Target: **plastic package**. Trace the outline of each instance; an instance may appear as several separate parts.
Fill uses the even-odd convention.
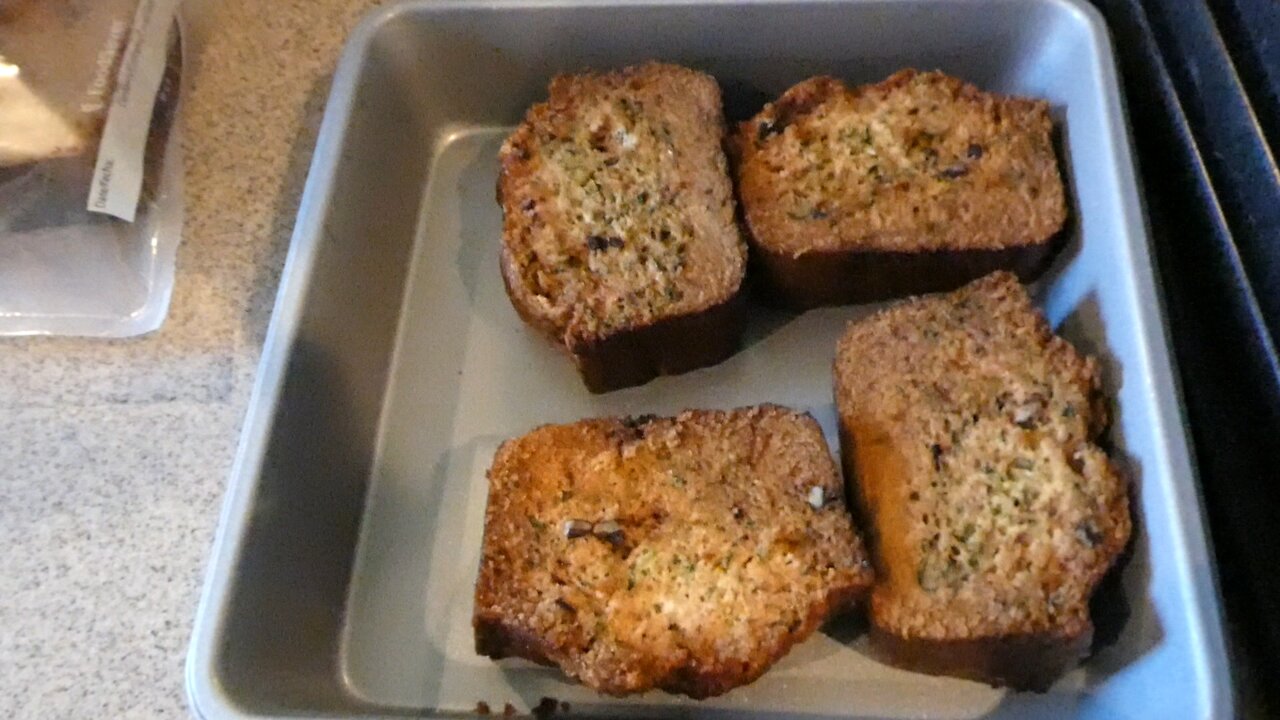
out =
[[[5,0],[0,5],[0,335],[50,334],[119,337],[146,333],[160,327],[167,313],[183,219],[180,146],[176,131],[182,50],[175,19],[177,0]]]

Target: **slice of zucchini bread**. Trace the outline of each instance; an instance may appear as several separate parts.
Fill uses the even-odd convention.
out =
[[[1064,189],[1052,141],[1052,123],[1046,101],[990,94],[948,75],[907,69],[878,84],[849,88],[832,77],[816,77],[799,83],[738,128],[733,142],[738,190],[765,289],[780,303],[799,307],[873,301],[910,294],[949,290],[997,269],[1009,269],[1026,280],[1039,273],[1051,257],[1066,216]]]
[[[566,673],[598,691],[618,695],[658,688],[702,698],[751,682],[834,613],[851,607],[870,587],[872,572],[844,499],[842,482],[821,430],[811,416],[767,404],[730,411],[686,411],[673,418],[605,418],[543,427],[501,445],[491,466],[481,565],[475,599],[474,623],[477,652],[495,658],[516,656],[559,666]]]
[[[618,71],[560,76],[551,81],[548,101],[533,106],[501,148],[498,199],[504,214],[501,269],[509,297],[520,316],[569,350],[589,389],[598,392],[643,383],[660,374],[675,374],[718,362],[737,350],[742,328],[739,294],[746,263],[746,246],[735,219],[735,207],[723,146],[725,131],[719,86],[711,76],[675,65],[652,63]]]
[[[835,365],[835,386],[846,475],[856,479],[857,497],[866,517],[878,577],[870,602],[873,644],[893,663],[929,673],[953,675],[1019,688],[1043,690],[1087,653],[1093,635],[1088,606],[1092,592],[1126,546],[1131,530],[1127,485],[1095,442],[1107,422],[1096,363],[1054,335],[1014,275],[1001,271],[947,295],[908,300],[851,326],[839,343]]]

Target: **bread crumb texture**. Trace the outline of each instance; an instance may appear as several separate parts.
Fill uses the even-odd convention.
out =
[[[1052,123],[1045,101],[991,94],[941,72],[918,72],[908,68],[878,84],[849,88],[835,78],[820,76],[799,83],[738,128],[734,143],[740,196],[753,238],[766,250],[797,255],[818,250],[913,251],[1002,248],[1047,242],[1063,225],[1066,213],[1063,187],[1051,139]]]
[[[746,247],[735,222],[735,207],[723,148],[725,131],[719,87],[711,76],[674,65],[651,63],[612,72],[558,76],[550,85],[548,101],[533,106],[500,150],[501,171],[498,194],[504,213],[503,270],[513,301],[524,306],[524,314],[572,349],[628,329],[646,326],[662,319],[699,312],[728,300],[739,288],[745,269]]]
[[[1015,277],[1000,271],[950,294],[907,301],[851,326],[839,344],[835,366],[837,403],[846,442],[850,441],[860,495],[869,516],[880,575],[871,600],[872,622],[904,638],[954,640],[1034,635],[1069,638],[1091,633],[1087,602],[1098,582],[1126,545],[1131,531],[1126,484],[1094,441],[1107,424],[1096,363],[1053,334]]]
[[[795,643],[810,635],[828,615],[851,606],[871,584],[871,569],[845,503],[841,480],[817,423],[810,417],[774,405],[727,411],[687,411],[674,418],[601,419],[541,428],[501,446],[488,474],[490,487],[475,613],[478,651],[494,656],[517,655],[558,665],[568,674],[602,692],[620,695],[658,688],[704,698],[754,680]]]

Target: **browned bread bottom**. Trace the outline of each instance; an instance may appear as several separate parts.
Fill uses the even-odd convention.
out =
[[[965,640],[940,640],[906,639],[896,634],[879,629],[873,625],[870,629],[871,648],[874,654],[885,663],[927,674],[957,677],[995,685],[1036,692],[1044,692],[1063,674],[1074,667],[1089,651],[1092,632],[1066,637],[1040,636],[1013,636],[1005,638],[980,638]]]
[[[594,394],[644,384],[660,376],[680,374],[719,363],[738,352],[745,323],[745,294],[740,290],[725,300],[698,312],[662,318],[649,325],[623,330],[604,336],[575,340],[566,348],[588,390]],[[517,314],[530,325],[538,326],[541,319],[527,311],[523,304],[514,304]],[[508,282],[504,271],[504,282]]]
[[[974,250],[907,252],[816,251],[800,255],[757,248],[751,259],[752,267],[761,281],[757,286],[763,299],[771,304],[798,310],[823,306],[868,303],[896,297],[952,290],[974,279],[998,270],[1008,270],[1026,282],[1038,277],[1053,259],[1062,243],[1062,235],[1042,244],[990,250]]]
[[[755,679],[832,614],[850,608],[869,588],[872,573],[843,498],[843,486],[818,424],[806,414],[768,405],[731,411],[687,411],[674,418],[608,418],[540,428],[502,445],[488,474],[490,486],[473,620],[477,652],[496,658],[515,656],[554,666],[601,692],[622,695],[658,688],[699,698],[716,695]]]

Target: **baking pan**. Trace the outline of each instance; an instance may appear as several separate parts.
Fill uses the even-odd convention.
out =
[[[416,2],[378,10],[354,32],[336,74],[215,545],[187,668],[192,706],[206,718],[465,715],[482,710],[528,712],[546,697],[568,703],[572,716],[1228,718],[1234,711],[1217,597],[1107,31],[1095,9],[1075,0],[943,0],[538,2]],[[988,88],[1049,98],[1058,122],[1075,218],[1066,250],[1035,292],[1051,321],[1078,346],[1099,356],[1116,412],[1109,440],[1135,487],[1136,534],[1132,556],[1098,603],[1100,645],[1090,661],[1041,695],[1012,693],[965,681],[907,673],[871,661],[856,621],[836,622],[792,652],[756,683],[702,703],[654,693],[617,701],[568,683],[555,671],[519,661],[492,662],[474,655],[469,622],[489,459],[501,440],[541,424],[589,416],[777,402],[812,411],[834,440],[829,370],[835,341],[847,321],[870,312],[868,307],[827,308],[797,316],[755,308],[744,351],[719,366],[604,395],[586,393],[568,360],[520,322],[504,296],[496,264],[501,218],[493,197],[500,140],[558,71],[626,65],[650,58],[678,60],[719,78],[730,116],[745,116],[794,82],[820,72],[873,82],[906,65],[942,69]]]

